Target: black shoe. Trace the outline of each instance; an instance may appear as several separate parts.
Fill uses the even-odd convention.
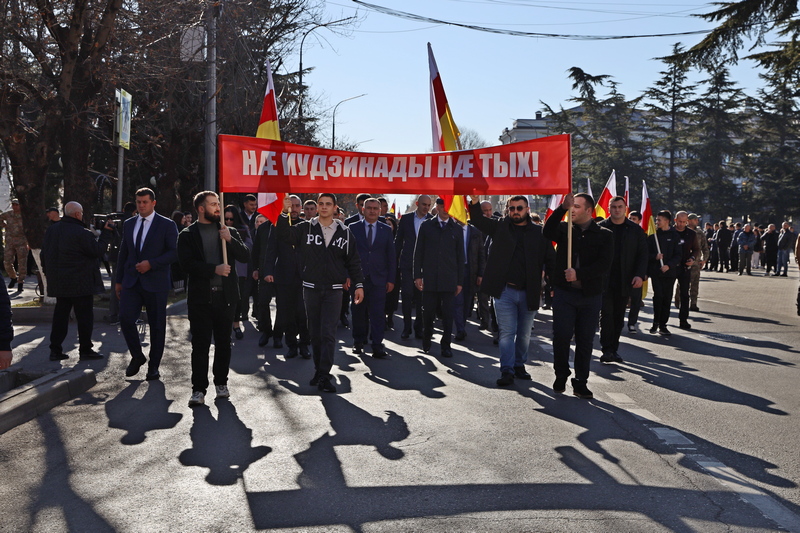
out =
[[[23,282],[19,281],[17,285],[17,292],[22,292],[23,290]]]
[[[318,390],[325,392],[332,393],[336,393],[336,388],[331,381],[330,376],[325,376],[320,379],[318,386]]]
[[[698,306],[694,305],[696,306],[691,306],[690,305],[689,310],[693,312],[698,312],[700,311],[698,307]]]
[[[269,342],[271,334],[264,332],[260,337],[258,343],[258,347],[262,347],[266,346]]]
[[[305,359],[309,359],[311,358],[311,354],[310,353],[307,345],[300,345],[299,349],[301,357]]]
[[[692,327],[690,323],[686,322],[682,322],[679,324],[679,328],[685,330],[690,330]]]
[[[671,336],[671,332],[668,330],[666,326],[663,326],[659,328],[659,334],[665,337],[669,337]]]
[[[409,330],[403,330],[403,331],[401,334],[401,339],[408,339],[411,335],[411,331]]]
[[[499,345],[499,334],[497,333],[496,332],[493,336],[493,345]]]
[[[653,325],[649,330],[649,333],[654,334],[656,334],[658,331],[658,327],[657,325]]]
[[[604,352],[601,356],[600,358],[600,362],[604,364],[611,364],[616,362],[614,356],[615,355],[611,352]]]
[[[15,287],[17,283],[17,279],[16,278],[12,278],[9,283],[8,286],[9,289],[11,289]]]
[[[423,340],[422,347],[423,352],[427,354],[428,353],[430,352],[431,348],[431,341],[429,340]]]
[[[553,391],[556,393],[564,393],[566,390],[566,385],[567,377],[557,377],[553,384]]]
[[[448,358],[452,358],[453,354],[451,348],[447,347],[449,348],[442,348],[441,351],[441,357]]]
[[[132,377],[136,375],[145,361],[132,360],[127,367],[125,373],[126,377]]]
[[[154,370],[156,371],[148,371],[145,379],[148,381],[159,380],[160,378],[160,374],[158,370]]]
[[[356,343],[353,345],[352,352],[354,354],[362,354],[363,352],[363,343]]]
[[[514,377],[518,379],[527,380],[531,380],[532,378],[530,374],[526,371],[524,366],[517,366],[519,367],[514,367]]]
[[[58,351],[51,350],[50,352],[49,359],[52,361],[58,361],[68,359],[68,356],[62,352]]]
[[[243,330],[241,326],[235,328],[233,328],[234,334],[236,339],[239,340],[243,339]]]
[[[455,336],[455,340],[458,341],[464,340],[467,336],[466,332],[464,331],[460,331],[462,332],[457,332],[457,334]]]
[[[296,346],[289,346],[289,351],[286,356],[286,359],[298,357],[298,347]]]
[[[503,387],[512,385],[514,382],[515,374],[510,372],[503,372],[500,378],[496,382],[497,385]]]
[[[577,379],[572,379],[571,381],[573,389],[573,395],[580,398],[585,399],[593,399],[593,394],[588,388],[585,381],[575,380]]]
[[[624,363],[624,361],[622,357],[616,352],[613,353],[614,361],[617,363]]]
[[[489,329],[487,324],[485,322],[481,322],[479,326],[479,330],[482,331],[488,330]]]
[[[787,277],[787,274],[785,273],[779,275],[782,277]]]
[[[386,328],[390,330],[393,330],[394,328],[394,323],[393,318],[392,316],[388,316],[386,320]]]
[[[87,351],[83,351],[79,352],[79,359],[84,360],[94,360],[103,359],[103,355],[99,354],[96,350],[89,350]]]
[[[274,339],[273,344],[273,348],[278,349],[279,349],[283,348],[283,344],[280,339]]]
[[[385,359],[388,355],[388,353],[381,347],[379,348],[373,349],[372,356],[372,357],[380,359]]]
[[[315,372],[314,377],[309,381],[309,385],[314,386],[318,385],[322,379],[322,375],[319,371]]]

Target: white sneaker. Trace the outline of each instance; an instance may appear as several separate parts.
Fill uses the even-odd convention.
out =
[[[189,406],[203,405],[205,397],[204,393],[199,391],[194,391],[192,394],[188,403]]]
[[[219,398],[228,398],[230,397],[230,393],[228,387],[225,385],[219,385],[215,386],[216,393],[216,397]]]

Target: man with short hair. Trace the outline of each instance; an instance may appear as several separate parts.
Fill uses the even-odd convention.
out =
[[[100,273],[98,260],[103,257],[113,236],[113,224],[108,220],[96,241],[94,233],[83,223],[83,208],[78,202],[68,202],[64,208],[64,218],[47,229],[43,243],[41,256],[43,270],[47,283],[47,295],[56,298],[50,337],[50,361],[57,361],[69,358],[63,351],[62,346],[68,331],[70,312],[74,307],[80,345],[79,356],[82,360],[102,359],[101,355],[94,350],[91,338],[93,327],[93,299],[95,294],[103,293],[105,289]]]
[[[274,284],[267,280],[263,272],[269,245],[269,241],[274,232],[274,224],[261,213],[256,215],[256,227],[255,234],[252,238],[251,265],[248,267],[257,296],[254,300],[254,304],[258,328],[261,333],[258,343],[259,347],[265,346],[273,336],[274,332],[272,322],[270,303],[274,295]],[[280,342],[280,335],[275,335],[275,339]],[[299,199],[296,200],[299,208]]]
[[[426,354],[431,350],[433,327],[437,309],[441,309],[442,327],[443,331],[440,343],[442,357],[452,357],[451,338],[453,323],[454,297],[461,292],[464,273],[464,259],[463,232],[444,208],[443,198],[437,198],[437,216],[421,223],[413,254],[413,271],[414,285],[422,294],[422,305],[424,321],[422,340],[422,349]]]
[[[488,293],[478,290],[477,292],[478,308],[478,312],[481,330],[491,330],[493,336],[497,335],[498,329],[491,299]],[[485,200],[480,202],[480,211],[482,216],[490,219],[494,218],[493,208],[490,201]],[[488,253],[491,245],[491,238],[487,235],[483,234],[483,239],[484,255],[488,257]],[[496,338],[495,344],[499,343],[499,338]]]
[[[379,221],[381,205],[376,198],[369,198],[364,201],[363,208],[364,220],[353,223],[349,228],[355,238],[364,278],[364,303],[352,306],[353,334],[353,354],[361,354],[369,336],[372,346],[372,357],[383,358],[387,356],[383,343],[386,325],[385,312],[386,295],[393,290],[396,273],[396,260],[393,233],[389,225]]]
[[[542,278],[542,269],[547,247],[551,246],[542,236],[542,229],[530,220],[528,202],[526,196],[518,195],[508,199],[508,216],[498,220],[484,215],[483,205],[473,201],[470,206],[470,217],[476,227],[492,241],[479,291],[493,297],[500,334],[499,339],[499,352],[501,376],[496,382],[498,386],[511,386],[515,379],[530,380],[532,376],[525,370],[533,321],[539,306]]]
[[[689,314],[690,300],[689,294],[691,278],[691,269],[700,255],[700,251],[697,242],[697,235],[695,231],[689,227],[688,213],[685,211],[678,211],[675,216],[675,228],[679,236],[679,243],[682,253],[682,260],[677,272],[678,291],[680,291],[679,297],[675,297],[679,308],[679,328],[687,330],[691,329],[691,325],[688,321]]]
[[[650,330],[651,334],[659,333],[667,339],[671,334],[667,327],[670,314],[671,297],[673,293],[675,280],[682,260],[683,254],[680,238],[675,228],[670,225],[673,219],[671,211],[663,210],[656,215],[656,233],[648,236],[648,251],[649,257],[648,274],[653,291],[653,322]]]
[[[336,388],[331,382],[331,373],[336,345],[336,328],[342,304],[341,293],[348,279],[355,288],[353,299],[357,306],[364,299],[363,278],[357,247],[351,232],[343,222],[334,218],[337,208],[336,196],[331,193],[320,193],[317,199],[318,216],[309,221],[304,221],[290,226],[286,214],[281,215],[276,226],[278,239],[299,248],[302,255],[303,298],[305,302],[315,367],[315,373],[309,385],[316,385],[321,392],[336,392]],[[287,197],[284,201],[284,210],[291,210],[291,200]]]
[[[150,328],[150,346],[147,380],[160,379],[159,366],[164,351],[166,330],[166,306],[169,292],[172,288],[171,275],[171,266],[177,259],[177,228],[172,220],[155,212],[155,194],[150,188],[142,188],[136,191],[136,205],[138,216],[126,220],[123,225],[122,240],[116,265],[115,293],[120,302],[119,309],[120,327],[131,355],[131,360],[125,372],[127,377],[135,376],[143,364],[148,361],[143,354],[136,320],[140,317],[141,307],[145,307]]]
[[[608,283],[603,293],[600,320],[600,339],[602,350],[601,363],[608,364],[625,362],[619,354],[620,335],[624,325],[625,312],[629,298],[637,292],[641,299],[641,289],[646,276],[648,259],[646,235],[639,225],[626,218],[627,205],[624,197],[616,196],[609,201],[609,217],[597,224],[601,227],[611,230],[614,236],[614,253]]]
[[[309,221],[317,216],[317,202],[312,199],[307,199],[303,204],[303,215],[305,220]]]
[[[605,280],[611,268],[613,257],[614,235],[609,229],[599,227],[593,218],[594,199],[586,193],[570,194],[565,196],[562,202],[547,219],[544,228],[544,236],[557,244],[557,253],[549,274],[554,287],[553,308],[553,349],[556,380],[553,385],[554,392],[563,393],[566,389],[566,382],[571,373],[569,362],[571,338],[575,337],[575,376],[572,380],[573,394],[579,398],[590,399],[594,394],[587,388],[594,335],[597,329]],[[567,253],[570,243],[568,236],[568,222],[561,220],[570,209],[572,217],[572,264],[568,264]]]
[[[429,213],[431,206],[431,197],[421,193],[415,202],[416,210],[400,218],[395,240],[396,255],[398,259],[400,272],[402,300],[402,308],[404,327],[401,335],[401,339],[408,339],[412,332],[412,309],[416,310],[416,319],[413,324],[415,338],[422,339],[423,333],[422,295],[415,287],[413,278],[414,254],[417,237],[421,224],[432,217]]]
[[[243,198],[241,214],[244,222],[248,227],[252,236],[255,236],[255,223],[257,212],[257,197],[253,194],[248,194]],[[234,222],[238,224],[239,220]]]
[[[724,220],[720,220],[718,224],[719,226],[714,236],[714,240],[719,256],[719,272],[730,272],[731,267],[730,262],[730,253],[729,249],[732,241],[732,233],[729,229],[727,224]]]
[[[731,266],[731,270],[738,271],[739,267],[739,261],[738,252],[739,248],[738,241],[738,237],[742,230],[742,223],[738,222],[729,226],[729,230],[732,236],[730,244],[729,253]]]
[[[763,246],[766,269],[765,276],[769,275],[771,271],[775,271],[773,275],[777,275],[778,240],[779,236],[776,230],[775,224],[769,224],[767,230],[761,237]]]
[[[27,262],[29,250],[27,240],[25,236],[19,200],[15,199],[11,201],[12,210],[0,214],[0,227],[5,228],[4,267],[10,278],[8,288],[13,289],[16,285],[18,293],[23,290],[23,285],[27,272]],[[15,271],[14,264],[15,257],[18,264],[19,272]]]
[[[689,298],[690,300],[689,311],[698,312],[697,300],[699,293],[699,283],[701,272],[707,265],[710,258],[710,249],[707,236],[707,232],[699,228],[699,215],[692,213],[688,215],[688,222],[689,228],[693,229],[697,235],[696,242],[696,247],[699,251],[699,255],[698,259],[692,266],[690,272],[690,279]]]
[[[754,249],[757,237],[752,230],[752,226],[748,223],[744,227],[738,238],[739,250],[739,266],[738,275],[741,276],[746,268],[747,275],[751,275],[751,268],[753,249]]]
[[[48,219],[49,226],[57,222],[61,219],[58,208],[53,206],[46,210],[46,215]]]
[[[364,220],[364,204],[367,199],[371,198],[371,195],[367,193],[361,193],[357,195],[356,200],[357,213],[345,219],[344,223],[348,226],[356,222]]]
[[[628,330],[629,334],[636,334],[638,321],[639,313],[643,304],[644,293],[646,289],[643,284],[642,290],[632,290],[630,297],[630,305],[628,313]],[[629,219],[640,227],[642,227],[642,214],[638,211],[631,211],[628,216]],[[645,274],[644,281],[647,281],[647,274]]]
[[[231,396],[227,385],[231,355],[231,332],[236,305],[240,299],[238,279],[233,268],[236,261],[247,262],[250,256],[250,252],[236,229],[220,223],[221,207],[218,195],[212,191],[203,191],[195,195],[193,203],[198,216],[195,222],[179,234],[177,245],[177,253],[182,268],[187,276],[187,305],[192,347],[191,358],[191,370],[192,393],[188,406],[204,405],[206,391],[209,385],[208,374],[210,346],[213,338],[215,349],[212,371],[217,400]],[[227,262],[223,261],[223,245],[227,250]]]

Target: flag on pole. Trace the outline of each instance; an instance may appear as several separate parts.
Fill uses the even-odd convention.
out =
[[[281,140],[280,136],[277,107],[275,95],[275,91],[270,64],[267,59],[266,65],[268,84],[263,102],[262,110],[256,135],[256,137],[273,140]],[[283,204],[286,193],[281,193],[259,192],[257,198],[258,211],[275,224],[283,209]]]
[[[554,194],[556,195],[552,195],[545,214],[545,222],[549,216],[553,213],[555,209],[559,207],[563,200],[564,195]]]
[[[599,199],[596,203],[595,210],[595,216],[599,216],[605,218],[609,218],[609,203],[612,197],[617,196],[616,179],[615,170],[613,170],[603,190]]]
[[[623,196],[625,201],[626,207],[626,218],[630,213],[630,209],[629,186],[629,177],[625,175],[625,187],[624,194]]]
[[[594,200],[594,197],[591,186],[591,182],[589,178],[587,178],[587,194],[589,194]],[[597,216],[597,209],[596,204],[595,202],[595,207],[593,210],[592,216],[595,217]]]
[[[647,236],[656,234],[656,226],[654,221],[651,203],[644,180],[642,181],[642,201],[640,210],[642,217],[640,223]],[[648,289],[648,284],[646,280],[642,287],[642,298],[646,297]]]
[[[393,202],[389,211],[391,213],[396,215],[396,201],[393,201]]]
[[[433,151],[455,151],[461,149],[459,138],[460,133],[453,119],[445,93],[442,81],[432,50],[431,44],[428,43],[429,68],[430,72],[430,96]],[[466,196],[443,195],[445,210],[454,218],[463,223],[468,222]]]

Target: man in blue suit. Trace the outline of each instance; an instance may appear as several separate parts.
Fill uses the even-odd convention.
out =
[[[136,321],[143,305],[146,309],[151,336],[147,380],[160,379],[159,367],[165,345],[166,323],[166,308],[168,293],[171,288],[171,264],[177,260],[177,227],[173,221],[155,212],[155,194],[150,188],[142,188],[136,191],[136,204],[138,215],[127,220],[123,226],[123,237],[118,256],[115,290],[120,302],[120,326],[132,359],[126,370],[126,377],[134,377],[147,360],[142,351]]]
[[[387,224],[379,221],[381,205],[377,199],[370,198],[364,201],[364,220],[353,223],[350,229],[356,241],[362,269],[365,279],[364,284],[365,302],[361,305],[353,305],[351,309],[353,314],[353,336],[354,340],[353,353],[358,354],[362,353],[369,334],[372,342],[372,357],[381,358],[387,356],[383,344],[384,334],[386,325],[384,309],[387,293],[393,291],[396,272],[396,259],[392,228]]]
[[[414,324],[415,337],[419,339],[423,338],[422,307],[422,293],[414,287],[413,270],[414,262],[413,258],[417,236],[422,223],[432,217],[429,213],[431,206],[431,197],[423,194],[418,197],[416,203],[417,209],[413,212],[405,215],[399,220],[397,233],[395,237],[396,254],[399,260],[399,265],[401,281],[402,308],[404,327],[400,337],[406,339],[410,337],[412,330],[412,308],[416,308],[416,320]]]

